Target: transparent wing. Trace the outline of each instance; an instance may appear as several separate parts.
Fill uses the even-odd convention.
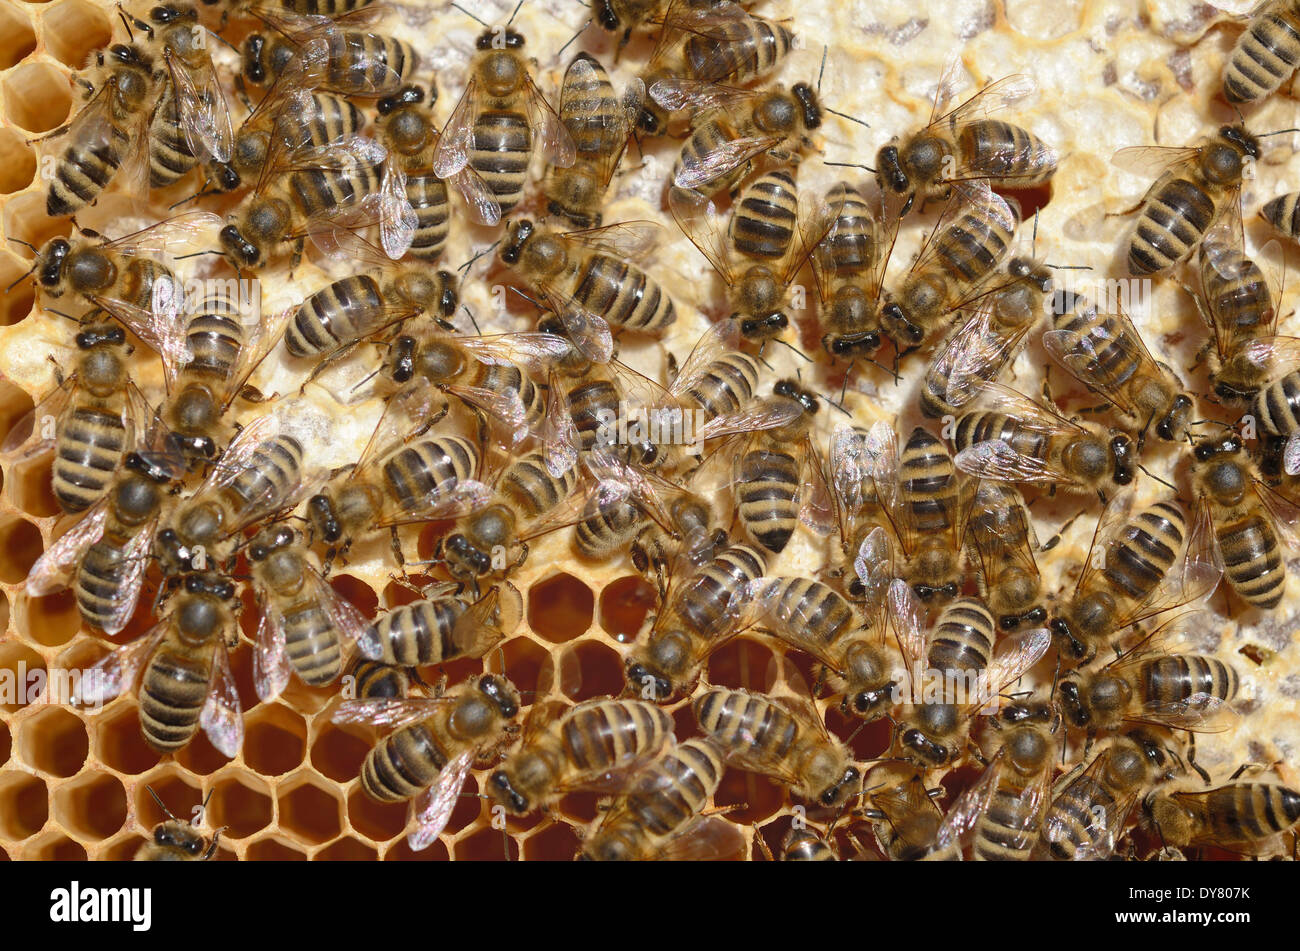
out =
[[[725,282],[731,283],[732,275],[726,237],[727,229],[726,223],[713,202],[704,200],[697,195],[679,190],[669,190],[669,205],[671,213],[682,231]]]
[[[782,136],[771,134],[761,135],[743,135],[715,144],[706,152],[700,155],[684,152],[681,157],[681,165],[674,178],[674,185],[682,189],[695,189],[709,184],[733,171],[751,159],[772,149],[782,141]]]
[[[958,329],[934,360],[933,370],[947,381],[944,396],[946,403],[955,408],[960,408],[976,397],[985,381],[995,379],[1030,330],[1031,324],[1025,324],[1006,332],[993,330],[990,310],[982,308]]]
[[[1004,748],[996,754],[977,781],[958,797],[940,823],[935,843],[936,852],[962,848],[968,844],[972,833],[979,818],[986,813],[998,789],[1002,773],[1006,766],[1006,757]]]
[[[200,716],[200,724],[215,748],[229,758],[237,756],[242,746],[244,730],[242,710],[235,681],[229,665],[229,659],[224,640],[220,640],[213,656],[213,667],[208,695]]]
[[[331,721],[337,724],[359,724],[396,730],[432,716],[438,706],[450,702],[453,698],[444,696],[439,698],[420,697],[397,699],[375,698],[343,701],[331,715]]]
[[[890,582],[888,590],[888,616],[897,642],[901,650],[906,668],[910,677],[914,670],[922,669],[927,654],[926,615],[925,608],[916,596],[910,585],[898,578]]]
[[[595,363],[608,363],[613,355],[613,339],[609,326],[604,317],[589,310],[575,298],[548,285],[540,288],[542,295],[548,306],[561,320],[570,339],[587,359]]]
[[[489,365],[520,366],[532,372],[542,372],[569,353],[570,343],[556,334],[533,332],[521,332],[475,337],[454,337],[454,343],[470,352],[478,361]]]
[[[49,453],[55,448],[63,414],[67,410],[76,386],[76,378],[65,378],[64,383],[54,389],[13,425],[0,446],[0,456],[11,464]]]
[[[67,587],[85,552],[102,537],[108,514],[108,499],[100,499],[86,514],[48,548],[41,555],[32,566],[26,580],[26,592],[33,597],[42,597],[60,589]]]
[[[150,562],[151,548],[157,520],[157,515],[137,531],[123,547],[120,565],[121,575],[114,603],[104,619],[104,632],[111,636],[118,634],[126,627],[134,613]]]
[[[709,326],[701,336],[679,369],[669,388],[670,393],[676,400],[681,400],[698,384],[712,364],[725,354],[739,347],[739,334],[734,321],[720,321]]]
[[[469,209],[471,217],[479,224],[495,227],[501,220],[501,207],[490,187],[477,171],[465,164],[451,175],[446,177],[446,181],[459,193]]]
[[[547,469],[557,479],[572,470],[578,461],[581,442],[569,408],[566,388],[554,372],[550,375],[550,383],[547,401],[547,411],[542,424],[542,437]]]
[[[651,253],[661,242],[663,235],[663,227],[657,223],[646,220],[631,220],[593,228],[566,232],[563,237],[566,241],[583,247],[635,261]]]
[[[656,104],[670,112],[690,109],[696,116],[719,108],[737,112],[752,103],[759,93],[755,91],[686,77],[665,77],[654,82],[649,89],[649,95]]]
[[[433,162],[433,171],[439,178],[450,179],[467,166],[473,138],[473,126],[482,107],[482,98],[478,83],[472,77],[440,135]],[[498,205],[497,220],[501,217]]]
[[[407,196],[405,173],[398,162],[390,157],[384,162],[384,172],[380,190],[382,209],[380,223],[381,244],[388,257],[395,261],[401,259],[411,247],[418,225],[417,215]]]
[[[1112,164],[1124,171],[1144,177],[1159,177],[1172,170],[1174,165],[1194,163],[1199,151],[1198,147],[1133,146],[1118,150],[1112,158]]]
[[[262,613],[256,633],[253,660],[253,674],[255,690],[259,699],[265,703],[270,703],[280,696],[289,681],[292,668],[287,655],[283,615],[273,600],[263,590],[259,599],[262,606]]]
[[[200,211],[189,211],[161,221],[153,225],[108,242],[105,247],[122,254],[155,256],[165,254],[174,256],[210,247],[216,233],[224,224],[223,218],[213,213]]]
[[[474,750],[471,746],[446,763],[440,771],[434,783],[413,800],[412,809],[415,819],[415,827],[408,837],[408,844],[413,851],[420,851],[428,847],[438,836],[446,826],[474,760]]]
[[[527,107],[533,129],[540,129],[540,140],[541,152],[549,164],[561,168],[572,167],[576,159],[576,147],[568,129],[560,119],[530,75],[527,77],[528,85]]]
[[[134,640],[117,648],[99,661],[84,674],[74,693],[73,704],[79,707],[96,711],[118,696],[130,689],[146,662],[161,642],[169,627],[169,621],[164,620]]]
[[[1044,656],[1051,645],[1051,633],[1046,627],[1029,630],[1019,631],[1004,637],[999,642],[987,672],[987,683],[992,689],[992,695],[984,698],[984,703],[970,704],[974,706],[996,705],[997,695],[1015,683]]]
[[[229,111],[223,90],[210,57],[206,55],[197,58],[201,61],[193,67],[168,52],[166,58],[173,85],[181,128],[192,153],[201,160],[212,159],[218,162],[229,162],[233,144],[233,133]]]

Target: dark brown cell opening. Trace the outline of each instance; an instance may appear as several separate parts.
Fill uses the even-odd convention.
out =
[[[566,662],[575,666],[581,673],[581,687],[574,693],[568,694],[575,702],[602,696],[614,696],[620,694],[625,684],[624,669],[621,657],[608,646],[596,642],[582,641],[566,649],[571,656]]]
[[[174,754],[177,763],[200,775],[208,775],[229,764],[231,760],[214,747],[204,731],[200,729],[188,745]]]
[[[761,822],[779,811],[785,801],[785,789],[768,777],[752,772],[729,768],[714,795],[714,804],[718,807],[736,806],[733,810],[726,813],[725,818],[729,821],[745,825]]]
[[[478,788],[476,779],[472,775],[466,781],[459,794],[457,803],[453,810],[445,830],[449,834],[454,834],[468,827],[478,819],[486,807],[484,800],[478,796]]]
[[[377,850],[373,847],[350,837],[346,837],[333,843],[324,849],[313,858],[318,861],[376,861],[378,857]]]
[[[41,656],[20,643],[12,641],[0,645],[0,673],[14,685],[15,695],[11,698],[16,702],[0,704],[0,709],[12,712],[24,706],[44,678],[34,672],[45,670],[45,664]]]
[[[74,593],[69,589],[43,597],[20,597],[15,609],[17,623],[36,643],[46,646],[60,646],[72,640],[81,628],[81,618]]]
[[[1032,232],[1034,215],[1050,203],[1052,196],[1052,185],[1050,181],[1042,185],[1023,189],[994,188],[994,191],[1010,201],[1014,201],[1019,205],[1020,219]]]
[[[272,821],[273,805],[269,790],[264,787],[251,788],[236,779],[219,781],[213,790],[207,810],[207,823],[211,828],[227,827],[226,835],[233,839],[245,838],[267,827]]]
[[[380,842],[389,840],[402,833],[406,825],[409,807],[407,803],[379,803],[370,798],[359,786],[349,794],[347,802],[347,814],[350,825],[358,833],[371,841]]]
[[[714,652],[708,661],[708,681],[713,685],[762,691],[770,686],[776,657],[768,646],[748,638],[738,638]]]
[[[60,514],[61,508],[54,494],[52,486],[52,471],[53,455],[47,456],[14,466],[10,472],[9,493],[16,507],[29,515],[40,517],[50,517]]]
[[[121,830],[127,816],[127,797],[121,782],[112,775],[100,773],[88,776],[58,789],[55,794],[54,816],[58,825],[82,838],[98,841],[109,838]]]
[[[0,380],[0,442],[7,440],[14,427],[32,412],[34,405],[33,399],[23,389],[5,380]],[[13,271],[22,272],[12,260],[0,257],[0,279],[3,279]],[[0,307],[7,306],[13,296],[19,289],[15,288],[4,295],[0,295]],[[25,311],[9,324],[27,315]],[[11,282],[18,274],[14,274],[7,279]]]
[[[0,8],[0,70],[9,69],[34,51],[37,44],[35,32],[30,19],[15,5],[6,5]]]
[[[411,849],[405,836],[403,836],[384,854],[384,861],[447,861],[449,857],[447,848],[440,840],[436,840],[423,850],[416,852]]]
[[[83,846],[68,838],[59,836],[42,843],[28,853],[28,858],[44,861],[57,861],[80,862],[87,860],[87,854]]]
[[[464,839],[459,841],[454,846],[455,856],[458,861],[516,861],[519,856],[519,845],[501,830],[485,828]]]
[[[359,776],[362,764],[371,745],[359,737],[331,725],[325,725],[311,746],[311,764],[318,771],[330,779],[340,783],[345,783]]]
[[[338,804],[331,793],[321,789],[307,781],[288,792],[281,792],[279,796],[279,828],[304,840],[318,844],[328,841],[338,835],[341,830]]]
[[[2,129],[0,133],[0,194],[11,194],[22,190],[32,183],[37,167],[35,151],[15,129]],[[2,286],[8,288],[11,279]]]
[[[19,755],[24,762],[49,775],[64,778],[74,776],[85,762],[89,751],[89,742],[85,725],[82,720],[66,709],[53,707],[40,711],[23,725],[18,734]]]
[[[244,762],[251,769],[263,776],[278,776],[291,771],[302,763],[306,749],[307,727],[302,717],[279,704],[260,706],[245,722],[245,737],[243,749]]]
[[[376,613],[378,604],[378,597],[366,583],[352,576],[344,574],[332,576],[329,580],[331,585],[338,594],[348,601],[367,619],[373,619]]]
[[[523,853],[525,860],[538,861],[570,861],[578,852],[581,842],[573,828],[566,823],[558,822],[551,825],[530,837],[524,842]]]
[[[10,771],[0,774],[0,837],[12,841],[25,839],[39,832],[48,819],[48,796],[45,783],[39,778],[26,773]]]
[[[97,760],[113,770],[129,775],[141,774],[156,765],[162,757],[146,743],[141,732],[137,709],[133,706],[123,708],[111,714],[106,714],[97,722],[94,737],[95,756]]]
[[[532,586],[528,594],[528,622],[537,635],[552,643],[565,643],[583,634],[591,625],[594,613],[594,595],[583,581],[567,573],[561,573]]]
[[[251,861],[307,861],[306,853],[297,848],[273,838],[265,838],[252,843],[248,847],[245,854],[247,859]]]
[[[138,783],[134,789],[135,810],[137,819],[142,825],[150,829],[173,817],[190,822],[196,814],[194,810],[202,804],[203,796],[199,788],[190,784],[181,774],[163,773],[150,778],[147,783]],[[155,794],[162,805],[155,801]]]
[[[658,602],[657,592],[654,586],[641,576],[627,576],[616,580],[605,586],[601,593],[599,601],[599,620],[604,630],[621,642],[629,642],[637,636],[650,612],[654,610]]]
[[[43,551],[43,544],[40,532],[36,525],[26,519],[11,517],[0,523],[0,581],[11,584],[17,584],[25,580],[32,566]]]

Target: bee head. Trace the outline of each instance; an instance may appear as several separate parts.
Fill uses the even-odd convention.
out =
[[[79,350],[90,350],[102,345],[120,346],[126,343],[125,330],[119,326],[109,324],[94,326],[78,332],[75,338],[75,343]]]
[[[514,789],[509,774],[504,770],[497,770],[489,777],[489,784],[495,797],[504,800],[510,810],[517,814],[526,814],[531,807],[528,799]]]
[[[616,31],[621,27],[621,22],[610,0],[596,0],[593,4],[593,12],[597,21],[603,29],[612,32]],[[579,52],[579,57],[588,55]]]
[[[268,527],[258,534],[249,545],[248,552],[249,561],[262,561],[275,551],[285,549],[294,543],[297,534],[294,529],[286,525]]]
[[[801,110],[801,115],[804,127],[809,130],[818,128],[822,120],[822,110],[815,90],[806,83],[796,83],[792,88],[792,93]]]
[[[1110,449],[1113,470],[1112,481],[1119,485],[1127,485],[1131,483],[1133,478],[1133,445],[1130,437],[1126,434],[1117,434],[1110,440]]]
[[[887,145],[879,150],[876,163],[878,183],[883,190],[887,189],[899,194],[904,193],[908,189],[910,182],[900,163],[899,151],[896,145]]]
[[[1239,148],[1241,152],[1255,159],[1259,158],[1261,152],[1258,138],[1251,134],[1241,125],[1223,126],[1219,131],[1222,138]]]
[[[521,33],[509,27],[502,28],[495,27],[484,32],[476,39],[476,49],[480,51],[499,49],[519,50],[525,46],[525,39]]]
[[[46,244],[38,258],[38,279],[41,285],[48,288],[56,286],[62,279],[64,264],[71,250],[71,244],[64,238],[55,238]]]
[[[876,720],[892,705],[897,689],[897,682],[891,681],[881,687],[859,691],[850,697],[846,695],[842,703],[842,709],[863,720]]]
[[[307,507],[307,514],[315,535],[328,544],[336,543],[342,537],[342,528],[336,514],[332,500],[326,494],[316,494],[309,501]]]
[[[393,95],[380,99],[377,103],[377,112],[384,117],[402,106],[419,104],[425,100],[425,94],[424,89],[418,85],[410,84],[402,87]]]
[[[261,84],[265,82],[267,77],[266,50],[266,37],[259,33],[253,33],[246,38],[241,52],[242,68],[242,74],[248,81],[254,84]]]
[[[506,719],[512,719],[517,715],[519,708],[519,698],[512,685],[505,679],[492,674],[485,674],[477,681],[477,688],[497,709],[502,717]]]
[[[219,235],[220,242],[224,251],[232,260],[236,267],[252,267],[259,264],[262,256],[260,250],[244,237],[236,225],[231,224],[222,228]]]
[[[1194,448],[1194,457],[1197,461],[1204,462],[1219,454],[1229,455],[1239,453],[1243,447],[1242,441],[1236,432],[1217,440],[1213,439],[1202,440]]]
[[[513,266],[519,262],[524,247],[535,231],[535,224],[529,219],[521,218],[510,223],[507,228],[507,233],[499,252],[499,256],[503,263]]]
[[[653,672],[644,663],[634,662],[627,667],[626,676],[628,686],[635,692],[642,694],[649,687],[654,699],[660,701],[665,701],[672,697],[674,690],[673,684],[668,678]]]

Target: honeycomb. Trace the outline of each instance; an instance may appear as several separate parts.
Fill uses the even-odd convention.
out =
[[[1042,92],[1016,118],[1063,156],[1055,182],[1024,207],[1038,212],[1037,252],[1053,263],[1090,266],[1096,275],[1123,274],[1121,220],[1095,214],[1131,206],[1148,183],[1111,167],[1110,156],[1125,145],[1188,143],[1232,115],[1215,96],[1221,65],[1241,27],[1209,7],[1170,0],[865,0],[791,4],[769,0],[758,11],[786,21],[804,41],[778,77],[787,82],[814,77],[827,44],[822,99],[870,126],[833,117],[820,132],[826,161],[869,164],[880,144],[926,121],[936,79],[957,55],[973,87],[1016,71],[1034,76]],[[231,656],[247,723],[243,751],[228,761],[201,735],[176,756],[159,757],[140,737],[134,696],[124,696],[94,716],[54,703],[0,704],[0,850],[11,859],[128,859],[163,815],[145,787],[182,818],[206,799],[206,828],[225,827],[218,859],[529,859],[573,857],[580,827],[599,813],[596,795],[569,796],[553,819],[535,815],[496,830],[476,772],[438,842],[417,855],[406,846],[407,806],[374,804],[360,790],[357,773],[374,734],[328,719],[339,688],[306,689],[295,680],[275,703],[257,702],[247,640],[256,629],[255,609],[242,618],[245,646]],[[39,168],[57,146],[28,141],[61,125],[76,106],[70,75],[122,31],[108,0],[2,1],[0,27],[0,286],[8,287],[30,268],[32,246],[71,231],[70,221],[47,219]],[[523,692],[547,681],[574,701],[621,690],[621,654],[655,607],[655,593],[622,556],[604,565],[577,560],[564,533],[541,540],[513,580],[526,597],[525,624],[485,661],[459,661],[423,674],[456,682],[486,667],[505,670]],[[34,599],[23,591],[24,576],[65,525],[51,492],[49,459],[0,469],[0,671],[10,676],[87,666],[150,623],[146,603],[116,641],[83,629],[70,592]],[[1218,595],[1218,626],[1201,646],[1232,660],[1244,676],[1247,701],[1232,730],[1200,738],[1197,759],[1219,779],[1243,761],[1272,764],[1281,782],[1300,785],[1300,673],[1293,644],[1297,610],[1289,597],[1272,617],[1245,612]],[[605,220],[659,219],[670,227],[651,269],[674,292],[682,318],[660,342],[623,342],[620,357],[662,380],[668,351],[682,358],[716,311],[717,283],[662,209],[659,194],[677,144],[663,141],[616,180]],[[31,281],[18,281],[0,302],[0,436],[54,386],[47,355],[67,357],[67,323],[36,306]],[[457,99],[478,26],[446,3],[398,2],[384,29],[416,43],[437,77],[443,119]],[[568,56],[584,48],[611,65],[616,43],[593,27],[560,56],[589,11],[568,0],[527,0],[514,21],[529,41],[543,89],[553,96]],[[801,690],[816,677],[808,661],[769,641],[743,636],[710,658],[706,679],[713,684]],[[781,787],[753,774],[730,769],[714,799],[757,857],[756,834],[775,847],[796,810]],[[1191,301],[1172,281],[1160,281],[1138,323],[1150,345],[1190,366],[1203,339]],[[330,583],[368,616],[413,596],[394,582],[386,539],[360,545]],[[338,463],[355,456],[380,414],[376,401],[342,411],[329,395],[308,392]],[[1245,191],[1247,215],[1274,194],[1300,189],[1294,139],[1275,137]],[[867,424],[911,404],[915,372],[897,387],[883,375],[862,373],[850,385],[846,404]],[[193,183],[183,183],[150,210],[112,190],[77,220],[116,236],[155,219]],[[503,277],[491,269],[468,283],[463,297],[492,330],[524,329],[532,317],[518,300],[494,310],[492,285]],[[1092,534],[1092,516],[1076,522],[1043,570],[1050,591],[1067,583]],[[815,572],[824,560],[824,543],[801,531],[772,573]],[[303,298],[322,278],[309,266],[264,283],[270,307]],[[1248,117],[1256,132],[1294,126],[1294,90],[1286,89]],[[497,237],[485,229],[456,228],[443,260],[457,265]],[[303,374],[286,360],[258,371],[262,392],[295,392]],[[1013,366],[1019,388],[1034,392],[1045,357],[1031,348]],[[801,187],[820,191],[849,171],[810,161],[801,172]],[[889,743],[879,724],[856,734],[851,747],[865,761]],[[641,37],[622,52],[614,83],[632,76],[651,46]],[[137,378],[156,396],[161,375],[149,352],[137,352]],[[1034,515],[1048,535],[1064,521],[1067,504],[1046,502]],[[687,698],[672,708],[679,739],[697,733]],[[906,226],[892,268],[904,268],[923,228]],[[1174,452],[1154,446],[1145,462],[1166,477],[1173,475]],[[499,0],[476,5],[484,19],[503,23],[513,5]],[[428,528],[407,538],[407,549],[428,558],[435,534]],[[802,371],[832,393],[842,381],[820,365]],[[853,727],[826,701],[829,727],[846,738]],[[797,359],[780,351],[768,355],[781,372],[794,373]],[[215,49],[214,57],[228,80],[235,64],[229,50]],[[1295,252],[1272,246],[1263,257],[1279,268]],[[804,349],[816,348],[815,320],[807,317]],[[946,778],[949,799],[970,776]],[[1264,235],[1253,220],[1246,230],[1260,244]]]

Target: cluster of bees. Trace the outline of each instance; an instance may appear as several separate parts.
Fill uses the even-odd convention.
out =
[[[375,800],[412,802],[412,848],[426,848],[444,829],[471,768],[491,768],[484,794],[512,817],[548,809],[573,790],[600,790],[611,802],[580,840],[585,859],[733,858],[746,843],[709,805],[728,767],[769,775],[809,808],[780,846],[784,859],[830,859],[844,851],[834,830],[871,829],[863,858],[1108,859],[1135,825],[1156,834],[1153,858],[1212,848],[1265,856],[1293,850],[1300,792],[1239,774],[1214,782],[1195,761],[1194,735],[1232,716],[1240,672],[1183,642],[1222,579],[1245,605],[1268,611],[1280,604],[1298,511],[1291,499],[1300,465],[1300,370],[1293,338],[1277,336],[1278,292],[1243,242],[1239,189],[1262,138],[1234,124],[1185,149],[1127,149],[1116,161],[1156,172],[1127,250],[1133,275],[1185,274],[1212,334],[1206,350],[1214,398],[1199,400],[1145,345],[1130,318],[1060,289],[1047,263],[1016,251],[1020,192],[1051,187],[1056,150],[998,113],[1034,92],[1022,75],[996,81],[953,109],[955,82],[942,78],[931,122],[879,149],[871,181],[812,196],[797,183],[827,113],[816,83],[770,83],[796,42],[787,26],[727,0],[603,0],[591,7],[596,26],[621,37],[655,34],[655,54],[621,93],[590,53],[572,57],[554,110],[536,83],[523,35],[506,23],[480,35],[461,97],[442,129],[433,120],[436,88],[418,86],[419,52],[375,26],[383,12],[361,0],[215,0],[211,11],[174,0],[121,21],[132,39],[106,49],[82,78],[87,101],[52,141],[59,157],[46,200],[50,216],[73,215],[119,181],[136,194],[201,179],[194,202],[235,200],[227,217],[191,209],[114,241],[85,229],[32,250],[45,309],[75,321],[76,364],[2,447],[9,459],[52,453],[53,495],[75,521],[35,564],[26,585],[34,596],[70,586],[86,625],[114,637],[126,630],[151,585],[159,622],[102,659],[76,699],[89,706],[135,690],[144,739],[164,755],[186,747],[201,729],[229,757],[241,748],[243,719],[226,652],[239,646],[240,589],[256,591],[255,691],[269,702],[294,678],[323,689],[351,669],[358,695],[335,706],[333,720],[385,729],[362,765],[361,786]],[[530,704],[502,670],[429,687],[413,669],[489,655],[522,623],[522,598],[509,580],[539,536],[571,529],[577,555],[599,561],[628,556],[659,595],[654,616],[626,652],[626,692],[570,705],[539,693]],[[719,318],[662,385],[618,361],[615,336],[656,336],[678,319],[675,301],[642,266],[658,238],[648,222],[603,222],[606,195],[631,140],[684,135],[663,199],[673,218],[722,278]],[[295,398],[270,399],[248,381],[279,344],[323,381],[341,364],[371,361],[363,394],[387,401],[374,435],[353,465],[323,470]],[[818,288],[822,363],[845,375],[921,367],[916,428],[866,424],[802,377],[771,379],[765,354],[796,344],[789,289],[806,267]],[[890,723],[888,748],[863,763],[808,697],[707,684],[709,655],[744,633],[813,659],[818,685],[851,721]],[[437,265],[456,217],[496,232],[495,259],[542,314],[534,331],[481,335],[459,331],[459,276]],[[314,255],[355,262],[354,270],[279,315],[251,314],[226,286],[196,296],[172,269],[178,248],[213,241],[218,267],[242,277]],[[369,621],[325,580],[356,541],[389,534],[397,565],[406,565],[400,526],[445,525],[412,600]],[[1093,543],[1071,590],[1047,591],[1038,565],[1057,540],[1038,543],[1023,492],[1102,500]],[[1237,105],[1276,90],[1295,59],[1292,8],[1277,1],[1254,16],[1228,66],[1223,95]],[[1067,373],[1104,401],[1108,417],[1084,420],[1000,381],[1032,334]],[[696,448],[635,435],[612,441],[607,424],[630,406],[705,418]],[[205,38],[249,20],[235,86],[248,114],[236,131]],[[1148,439],[1177,448],[1190,490],[1138,503]],[[909,215],[942,206],[912,266],[888,281],[889,252]],[[179,822],[164,823],[142,858],[209,858],[216,849]],[[815,575],[781,575],[779,558],[800,527],[825,541],[826,563]],[[154,404],[127,372],[137,344],[161,358],[167,392]],[[1256,453],[1230,425],[1200,418],[1207,404],[1247,408],[1266,438]],[[923,671],[955,672],[988,689],[921,697]],[[1294,239],[1300,217],[1295,194],[1265,204],[1263,217]],[[942,809],[935,780],[968,763],[984,771]],[[677,742],[667,705],[689,695],[700,735]],[[1036,691],[1012,691],[1051,652],[1057,671]],[[1074,768],[1057,767],[1071,739],[1084,747]],[[547,166],[535,193],[528,172],[539,156]]]

